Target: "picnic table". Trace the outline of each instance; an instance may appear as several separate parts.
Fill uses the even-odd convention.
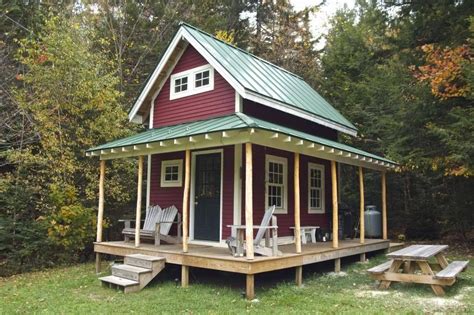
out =
[[[437,296],[444,295],[444,291],[443,287],[453,285],[456,280],[456,276],[467,268],[469,261],[454,261],[449,264],[443,253],[448,247],[447,245],[413,245],[386,255],[393,260],[391,260],[370,269],[368,271],[372,278],[380,281],[379,289],[388,289],[392,282],[401,282],[429,284]],[[434,258],[435,262],[430,262],[430,258]]]

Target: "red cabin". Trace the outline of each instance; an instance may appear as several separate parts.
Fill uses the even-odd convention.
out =
[[[87,155],[101,157],[101,173],[97,239],[95,250],[99,258],[101,253],[125,256],[131,253],[165,257],[167,263],[183,265],[183,285],[187,285],[189,267],[209,268],[247,274],[247,296],[253,297],[253,274],[296,266],[299,275],[303,265],[335,258],[337,270],[341,257],[388,248],[385,191],[385,172],[398,166],[395,162],[338,142],[338,133],[357,136],[357,128],[343,116],[300,77],[189,25],[182,24],[140,94],[129,114],[130,121],[145,125],[149,130],[130,137],[113,141],[88,150]],[[135,242],[102,241],[103,191],[103,174],[106,160],[139,157],[139,174]],[[338,225],[337,162],[353,165],[359,169],[361,187],[360,238],[344,241],[339,239]],[[141,240],[140,219],[147,215],[144,210],[157,204],[163,209],[175,205],[183,221],[178,226],[181,237],[176,244],[149,244]],[[363,168],[382,171],[382,233],[378,239],[365,239],[364,229]],[[275,224],[271,223],[277,235],[272,241],[278,243],[278,250],[271,255],[257,255],[260,244],[254,241],[266,210],[274,206]],[[232,235],[242,247],[244,255],[233,255],[228,251],[226,242]],[[317,230],[327,232],[329,242],[318,242],[310,235]],[[146,188],[142,188],[141,179],[146,170]],[[141,202],[141,192],[146,189],[146,202]]]

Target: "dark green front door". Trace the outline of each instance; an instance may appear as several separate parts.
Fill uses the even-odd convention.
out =
[[[211,153],[196,155],[195,166],[195,188],[194,228],[194,240],[220,241],[220,223],[221,177],[221,153]]]

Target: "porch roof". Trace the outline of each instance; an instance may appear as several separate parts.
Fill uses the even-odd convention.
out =
[[[301,153],[338,161],[348,164],[361,165],[371,168],[395,168],[398,164],[393,161],[339,142],[316,136],[267,121],[255,118],[242,113],[236,113],[231,115],[152,129],[124,138],[109,142],[99,146],[91,148],[86,151],[86,156],[99,156],[103,159],[110,159],[183,150],[187,148],[192,149],[249,142],[276,147],[281,149],[294,151],[299,147],[304,148]],[[198,145],[199,141],[203,145]]]

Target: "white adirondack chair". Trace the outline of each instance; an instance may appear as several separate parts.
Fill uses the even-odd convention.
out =
[[[150,206],[146,211],[145,222],[144,220],[143,229],[140,229],[140,238],[154,240],[155,245],[160,245],[161,240],[162,240],[168,243],[179,243],[181,240],[181,223],[180,216],[176,207],[174,206],[169,207],[162,210],[159,206]],[[122,233],[126,242],[135,236],[135,228],[131,228],[130,225],[131,220],[120,220],[126,223]],[[178,237],[173,237],[168,235],[173,223],[178,224]],[[176,216],[178,216],[177,221],[174,221]]]
[[[258,226],[258,230],[256,236],[253,241],[254,245],[254,253],[264,256],[275,256],[283,254],[278,250],[277,231],[277,218],[273,214],[276,206],[272,206],[265,211],[265,212],[260,225]],[[240,241],[233,237],[229,237],[226,242],[229,248],[234,256],[239,255],[244,252],[245,248],[244,248],[242,240]],[[245,226],[236,226],[228,225],[234,228],[243,229]],[[270,249],[270,233],[272,238],[272,246]],[[264,245],[261,244],[264,237],[265,237],[265,241]]]

